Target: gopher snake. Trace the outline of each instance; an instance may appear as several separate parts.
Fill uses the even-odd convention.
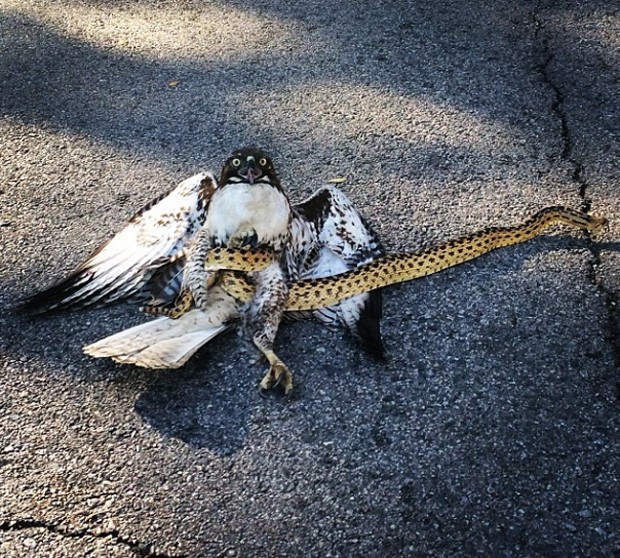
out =
[[[499,248],[522,243],[535,237],[554,224],[562,223],[594,232],[606,224],[606,219],[564,207],[548,207],[540,211],[520,225],[509,227],[493,227],[449,241],[432,248],[410,253],[395,253],[376,259],[368,264],[342,274],[316,279],[295,281],[291,284],[286,305],[286,311],[303,311],[325,307],[359,294],[390,285],[427,276],[471,260]],[[205,270],[219,272],[219,282],[230,295],[243,302],[249,302],[255,294],[255,287],[245,273],[265,269],[275,258],[269,250],[249,249],[216,248],[209,251],[205,259]],[[186,290],[180,294],[172,308],[146,308],[148,312],[178,318],[192,307],[193,301],[190,292]]]
[[[549,207],[540,211],[520,225],[512,227],[492,227],[431,248],[411,253],[397,253],[388,255],[356,269],[342,274],[318,279],[296,281],[290,287],[286,311],[300,311],[324,307],[364,292],[394,284],[427,276],[476,258],[495,249],[521,243],[540,235],[544,230],[557,223],[562,223],[595,232],[606,224],[606,218],[591,215],[563,207]],[[212,251],[206,256],[205,265],[209,270],[226,269],[220,273],[220,283],[229,294],[242,301],[250,301],[254,293],[254,287],[243,271],[255,271],[264,267],[271,261],[269,252],[261,250],[243,251],[221,248]]]

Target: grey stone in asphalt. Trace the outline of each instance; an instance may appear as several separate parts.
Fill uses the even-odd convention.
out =
[[[40,556],[620,556],[619,330],[620,254],[619,155],[620,6],[611,2],[324,2],[224,1],[150,2],[0,0],[0,306],[0,556]],[[273,154],[292,198],[297,201],[330,178],[346,176],[345,190],[381,234],[389,251],[425,246],[491,225],[514,224],[544,206],[562,204],[607,215],[610,228],[594,238],[566,229],[428,278],[386,290],[384,326],[389,362],[374,363],[350,339],[312,323],[286,324],[278,337],[278,352],[295,372],[297,390],[290,401],[256,394],[262,368],[251,365],[234,335],[217,339],[179,371],[145,371],[84,357],[81,346],[143,320],[128,305],[30,321],[7,313],[15,300],[63,275],[121,226],[143,204],[195,171],[218,168],[231,149],[247,143],[262,145]]]

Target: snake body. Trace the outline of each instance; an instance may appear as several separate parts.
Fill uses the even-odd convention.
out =
[[[554,224],[562,223],[590,231],[598,230],[606,224],[606,219],[563,207],[549,207],[540,211],[520,225],[509,227],[493,227],[444,243],[432,248],[410,253],[395,253],[377,259],[366,265],[345,273],[318,279],[296,281],[290,285],[286,311],[300,311],[320,308],[334,304],[347,298],[386,286],[427,276],[471,260],[496,249],[525,242],[537,236]],[[220,270],[220,283],[229,294],[244,302],[250,301],[254,295],[255,287],[246,273],[263,269],[273,260],[273,254],[265,250],[244,250],[220,248],[208,252],[204,265],[207,270]]]

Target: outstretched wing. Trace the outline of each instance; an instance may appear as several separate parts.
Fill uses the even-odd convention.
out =
[[[182,270],[182,250],[204,222],[210,199],[218,184],[211,173],[205,172],[193,176],[180,183],[171,192],[156,199],[132,217],[126,227],[101,246],[71,274],[45,290],[25,300],[20,309],[30,314],[40,314],[51,311],[103,305],[129,298],[144,299],[154,295],[158,296],[170,286],[178,284],[178,277]]]
[[[342,191],[332,186],[327,186],[293,208],[294,217],[291,225],[293,242],[290,267],[294,268],[293,274],[295,279],[313,279],[341,273],[364,265],[385,253],[378,236],[371,228]],[[352,334],[360,339],[372,354],[383,357],[384,349],[380,329],[380,321],[382,313],[382,294],[379,289],[343,301],[335,305],[313,311],[313,315],[324,324],[333,326],[340,325],[346,327]]]

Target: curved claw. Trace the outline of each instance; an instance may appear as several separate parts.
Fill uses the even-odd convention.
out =
[[[245,248],[243,247],[253,248],[257,246],[258,242],[258,235],[255,229],[248,229],[239,231],[230,237],[227,243],[229,247],[234,248]]]
[[[245,246],[252,248],[256,247],[258,243],[258,236],[255,230],[253,233],[241,239],[241,247],[247,247]]]
[[[285,395],[288,396],[292,392],[293,386],[292,374],[289,370],[283,363],[279,362],[271,366],[260,383],[260,388],[263,393],[276,387],[282,385]]]
[[[275,382],[271,387],[272,390],[280,385],[282,380],[283,374],[281,374],[275,378]]]

